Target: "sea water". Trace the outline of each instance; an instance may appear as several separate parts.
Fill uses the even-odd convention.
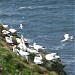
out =
[[[20,36],[21,34],[28,39],[30,44],[33,44],[35,41],[38,45],[39,44],[47,48],[47,51],[52,52],[56,52],[61,56],[62,62],[62,63],[66,65],[65,70],[66,71],[68,75],[75,75],[75,63],[74,65],[75,61],[75,47],[74,49],[75,42],[74,40],[69,42],[62,42],[64,43],[59,42],[63,39],[64,39],[64,33],[69,33],[71,35],[75,36],[75,27],[74,20],[75,22],[74,15],[75,17],[74,8],[75,10],[74,0],[0,0],[0,22],[2,22],[4,24],[8,24],[10,28],[11,26],[16,29],[17,29],[17,32]],[[20,24],[23,24],[23,29],[18,29],[18,28]]]

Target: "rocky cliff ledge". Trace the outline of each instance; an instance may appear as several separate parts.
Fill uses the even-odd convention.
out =
[[[41,53],[43,57],[42,62],[44,63],[40,64],[36,64],[32,61],[34,61],[34,57],[37,55],[34,53],[29,53],[28,57],[28,61],[27,62],[26,58],[21,56],[22,55],[16,54],[17,53],[13,52],[13,48],[14,44],[12,45],[10,45],[10,44],[6,42],[5,38],[6,34],[5,36],[2,32],[2,30],[9,30],[5,28],[1,25],[3,24],[0,24],[0,75],[67,75],[65,71],[64,72],[64,67],[66,67],[62,64],[61,59],[61,58],[56,60],[50,61],[46,60],[44,56],[47,52],[43,51],[45,50],[40,50],[40,55]],[[17,37],[18,37],[16,33],[10,33],[14,38]]]

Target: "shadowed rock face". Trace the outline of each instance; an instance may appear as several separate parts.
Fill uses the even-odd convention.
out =
[[[2,30],[4,30],[3,26],[0,24],[0,37],[2,34]]]

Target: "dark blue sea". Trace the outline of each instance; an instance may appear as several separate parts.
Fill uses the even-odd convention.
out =
[[[75,22],[74,24],[75,19],[74,17],[75,15],[74,8],[75,10],[74,6],[75,8],[74,2],[75,4],[74,0],[0,0],[0,22],[4,24],[8,24],[10,28],[11,26],[16,29],[18,28],[20,24],[23,24],[23,30],[18,29],[18,35],[19,35],[23,34],[25,38],[26,37],[28,39],[30,44],[33,44],[35,41],[38,45],[39,44],[47,48],[47,51],[52,52],[56,52],[61,56],[62,62],[62,63],[66,65],[65,70],[66,71],[68,75],[75,75],[75,46],[74,48],[75,43],[74,41],[66,42],[61,43],[60,41],[64,38],[64,36],[63,38],[64,33],[69,33],[71,35],[75,36]]]

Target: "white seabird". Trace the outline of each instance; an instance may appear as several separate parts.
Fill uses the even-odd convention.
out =
[[[8,30],[12,33],[15,33],[17,30],[13,28],[11,28]]]
[[[68,35],[70,34],[65,34],[64,37],[63,41],[62,39],[61,42],[73,40],[73,36]]]
[[[5,37],[6,42],[10,44],[14,44],[13,43],[11,35],[10,37]]]
[[[25,42],[29,42],[28,41],[25,37],[24,40]]]
[[[33,49],[27,48],[27,51],[31,53],[35,53],[35,54],[39,53],[39,52]]]
[[[21,39],[20,38],[16,38],[17,43],[21,43]]]
[[[8,28],[8,25],[3,25],[4,28]]]
[[[38,56],[35,56],[34,59],[34,63],[38,64],[42,64],[43,62],[42,63],[42,58],[41,54],[38,54]]]
[[[46,60],[52,60],[60,58],[60,56],[56,55],[58,53],[52,53],[45,55]]]
[[[29,53],[22,50],[20,50],[19,53],[20,55],[25,56],[29,55]]]
[[[26,51],[27,47],[22,43],[21,42],[18,46],[20,49]]]
[[[25,44],[23,35],[21,35],[21,41],[19,45],[18,46],[21,50],[25,50],[25,52],[27,48]]]
[[[41,49],[46,49],[42,46],[38,45],[35,43],[33,45],[34,49],[38,50]]]
[[[26,58],[26,59],[28,63],[28,57],[29,53],[21,50],[19,52],[20,55]]]
[[[19,28],[23,29],[23,25],[21,23]]]
[[[5,34],[5,35],[10,33],[10,32],[6,30],[2,30],[2,33]]]

